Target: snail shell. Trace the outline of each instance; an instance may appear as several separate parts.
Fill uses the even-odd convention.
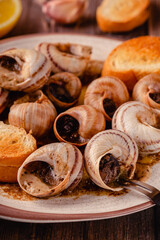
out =
[[[150,106],[151,107],[155,108],[160,109],[160,75],[156,74],[151,74],[144,77],[136,83],[136,84],[133,89],[133,93],[132,95],[134,100],[140,101]]]
[[[58,140],[71,143],[78,146],[81,146],[86,144],[92,136],[101,131],[104,130],[106,125],[104,115],[100,112],[98,111],[94,108],[88,105],[81,105],[69,109],[66,111],[58,115],[54,123],[54,133]]]
[[[113,117],[112,122],[112,128],[120,130],[126,133],[132,137],[136,142],[139,148],[139,151],[141,155],[153,154],[159,152],[160,150],[160,111],[152,108],[143,103],[135,101],[133,101],[125,103],[118,108]]]
[[[36,48],[39,51],[45,55],[52,65],[52,71],[53,73],[64,72],[70,72],[76,75],[77,76],[81,76],[84,72],[86,68],[89,58],[91,54],[91,47],[77,44],[73,44],[65,43],[67,44],[55,43],[50,43],[44,42],[39,44]]]
[[[9,92],[8,91],[1,88],[0,89],[0,114],[1,114],[7,105],[8,101]]]
[[[47,133],[51,128],[53,124],[53,122],[57,115],[56,109],[46,96],[45,96],[41,90],[37,90],[36,92],[29,94],[27,94],[21,98],[14,102],[10,109],[9,116],[9,123],[12,125],[24,128],[27,132],[32,131],[32,134],[36,137],[40,137]]]
[[[138,148],[135,142],[131,137],[124,133],[118,130],[106,130],[97,134],[92,138],[90,140],[87,145],[85,149],[85,165],[88,173],[93,182],[97,185],[105,189],[113,190],[114,191],[118,191],[122,189],[119,182],[120,179],[129,179],[133,178],[136,166],[138,155]]]
[[[27,92],[34,91],[42,87],[46,82],[47,81],[50,74],[51,69],[51,65],[50,63],[44,55],[34,50],[24,49],[11,49],[9,50],[4,52],[0,54],[0,87],[2,87],[9,90],[18,91],[23,91]]]
[[[45,87],[46,94],[55,105],[61,108],[67,108],[75,104],[78,100],[78,98],[81,92],[82,85],[80,80],[78,77],[71,73],[66,72],[62,72],[51,76]]]
[[[129,100],[129,94],[127,88],[123,82],[119,79],[114,77],[110,77],[109,76],[105,77],[102,77],[97,79],[90,83],[90,84],[87,89],[85,94],[84,103],[92,106],[103,113],[108,121],[111,121],[111,119],[116,109],[123,103]]]
[[[79,149],[72,145],[67,143],[52,143],[42,147],[37,150],[26,159],[19,169],[17,177],[18,178],[18,182],[22,189],[27,192],[27,193],[36,197],[46,197],[56,195],[68,188],[73,189],[79,183],[82,178],[83,172],[83,157]]]

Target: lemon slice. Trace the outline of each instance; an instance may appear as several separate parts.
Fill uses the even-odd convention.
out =
[[[0,0],[0,37],[1,37],[6,34],[14,27],[18,20],[21,14],[22,8],[21,1],[19,0]]]

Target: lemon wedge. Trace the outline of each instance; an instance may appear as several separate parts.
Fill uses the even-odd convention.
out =
[[[14,27],[18,20],[21,14],[22,8],[21,1],[19,0],[0,0],[0,37],[4,36],[6,34]]]

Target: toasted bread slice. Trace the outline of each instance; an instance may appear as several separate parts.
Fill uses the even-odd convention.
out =
[[[110,53],[105,62],[102,71],[102,76],[106,76],[106,75],[118,77],[119,78],[125,83],[129,90],[132,90],[136,82],[143,77],[151,73],[155,73],[160,74],[160,37],[144,36],[136,38],[124,42],[117,47]]]
[[[129,31],[142,24],[146,21],[149,16],[149,0],[128,0],[130,1],[124,0],[104,0],[98,8],[96,14],[97,22],[101,30],[105,32],[118,32]]]
[[[13,183],[17,182],[17,175],[19,167],[1,166],[0,164],[0,182],[4,182]]]
[[[19,167],[23,162],[32,152],[36,150],[37,146],[36,145],[36,141],[32,135],[31,134],[27,134],[25,130],[14,126],[5,124],[1,121],[0,124],[0,166]]]

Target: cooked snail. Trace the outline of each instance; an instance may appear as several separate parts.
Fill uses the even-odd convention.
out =
[[[0,87],[10,90],[17,91],[23,91],[27,92],[34,91],[42,87],[46,82],[47,81],[51,71],[51,65],[50,63],[44,55],[34,50],[24,49],[11,49],[9,50],[4,52],[0,54]]]
[[[8,101],[9,92],[8,91],[1,88],[0,89],[0,115],[2,113],[6,106]]]
[[[80,80],[78,77],[71,73],[65,72],[61,72],[63,73],[58,73],[54,75],[51,76],[45,87],[46,93],[47,95],[53,103],[57,106],[61,108],[67,108],[75,104],[76,103],[81,92],[81,89],[82,85]]]
[[[99,76],[100,76],[103,66],[103,62],[101,61],[90,59],[92,51],[92,48],[89,46],[85,46],[80,44],[60,43],[51,43],[43,42],[36,46],[36,50],[40,51],[41,52],[47,57],[50,62],[52,66],[52,73],[65,72],[69,72],[75,74],[76,76],[83,77],[84,84],[85,83],[87,83],[93,79],[94,79]]]
[[[91,54],[91,49],[90,47],[76,44],[50,43],[44,42],[39,44],[36,48],[39,51],[46,56],[51,63],[52,65],[52,72],[55,73],[66,71],[64,72],[70,72],[76,75],[77,76],[81,76],[84,72],[86,68],[89,58]]]
[[[12,125],[24,128],[28,133],[30,130],[35,137],[40,137],[47,133],[51,128],[53,124],[53,122],[57,115],[56,109],[46,96],[45,96],[41,90],[37,90],[37,91],[33,93],[27,94],[21,98],[15,101],[13,105],[11,106],[9,114],[9,123]]]
[[[149,154],[158,153],[160,150],[160,111],[156,109],[151,108],[145,104],[140,102],[134,101],[129,102],[125,103],[118,108],[115,113],[112,120],[112,128],[120,130],[126,133],[132,137],[136,142],[139,148],[139,151],[141,155],[145,155]]]
[[[127,88],[123,82],[117,78],[108,76],[106,77],[102,77],[97,79],[92,82],[91,82],[86,91],[84,99],[84,104],[86,104],[90,105],[103,113],[108,121],[111,121],[113,115],[115,111],[122,103],[126,102],[129,98],[129,94]]]
[[[132,95],[134,100],[140,101],[150,106],[151,107],[155,108],[160,109],[160,75],[156,74],[151,74],[144,77],[136,83],[136,84],[133,89],[133,95]]]
[[[105,129],[106,124],[105,123],[105,119],[102,113],[98,111],[94,108],[88,105],[81,105],[69,109],[66,111],[58,115],[54,123],[54,131],[55,135],[60,141],[69,142],[75,145],[80,146],[85,145],[93,135]]]
[[[121,180],[125,180],[133,178],[136,166],[138,155],[138,150],[137,146],[135,142],[131,137],[124,133],[118,130],[106,130],[97,134],[91,138],[87,145],[85,149],[85,163],[87,171],[90,177],[95,184],[105,189],[108,189],[114,191],[118,191],[122,189]]]
[[[46,197],[56,195],[66,189],[71,189],[75,188],[80,181],[82,177],[83,173],[83,157],[79,149],[72,145],[67,143],[51,143],[40,148],[30,155],[21,166],[18,171],[18,182],[22,189],[27,192],[27,193],[36,197]]]

